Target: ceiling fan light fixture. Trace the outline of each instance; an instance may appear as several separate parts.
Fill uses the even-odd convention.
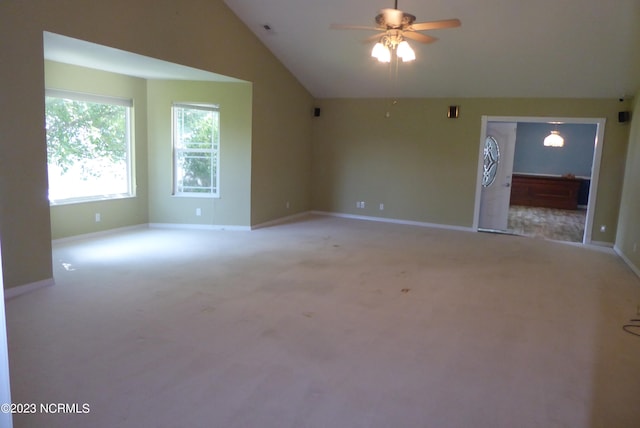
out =
[[[412,61],[416,59],[415,53],[414,51],[408,43],[408,42],[403,40],[398,44],[397,51],[397,55],[404,61],[402,62],[407,62]]]
[[[404,39],[406,37],[414,41],[425,44],[432,43],[438,39],[419,32],[422,31],[459,27],[461,24],[459,19],[451,19],[421,22],[416,23],[416,16],[398,9],[398,0],[395,0],[394,7],[381,9],[374,19],[376,26],[331,24],[330,28],[335,29],[373,30],[379,32],[367,40],[378,40],[371,52],[371,56],[383,63],[390,63],[393,55],[397,61],[409,62],[416,60],[416,53]]]
[[[384,63],[388,63],[391,62],[391,52],[389,48],[390,47],[384,46],[380,56],[378,58],[379,61]]]
[[[380,57],[384,48],[383,44],[380,42],[379,42],[374,45],[374,46],[371,53],[371,56],[377,59]]]
[[[391,53],[389,49],[386,45],[381,42],[377,42],[372,51],[371,56],[375,58],[380,62],[387,63],[391,61]]]
[[[409,54],[402,57],[403,62],[410,62],[415,60],[416,58],[415,54],[412,50]]]
[[[543,145],[547,147],[563,147],[564,145],[564,141],[563,137],[559,135],[558,131],[554,130],[550,132],[550,133],[544,140]]]

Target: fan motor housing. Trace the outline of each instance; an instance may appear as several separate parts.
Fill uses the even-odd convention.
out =
[[[388,23],[385,17],[385,14],[383,13],[378,14],[375,18],[375,22],[381,27],[384,27],[388,29],[405,29],[414,23],[416,19],[414,15],[403,12],[401,21],[400,25],[395,25]]]

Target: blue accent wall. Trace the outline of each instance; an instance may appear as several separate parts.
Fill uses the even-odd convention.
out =
[[[573,174],[578,177],[591,177],[597,125],[587,124],[561,124],[557,125],[540,123],[518,123],[516,138],[513,172],[518,173],[550,175],[558,175]],[[564,139],[565,144],[563,148],[545,147],[543,143],[544,138],[549,135],[551,130],[557,130]]]

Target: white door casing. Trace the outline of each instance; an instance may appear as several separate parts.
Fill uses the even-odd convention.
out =
[[[2,412],[0,412],[0,428],[12,428],[13,424],[11,411],[7,411],[6,405],[11,403],[11,398],[9,372],[8,350],[7,343],[6,325],[4,292],[1,254],[0,257],[0,402],[3,406]]]
[[[596,137],[594,144],[595,149],[594,153],[591,180],[589,190],[589,197],[586,216],[585,232],[583,240],[583,244],[592,244],[592,232],[594,224],[594,215],[597,197],[601,159],[602,155],[604,138],[604,133],[606,122],[606,118],[590,118],[560,117],[552,116],[546,117],[524,116],[481,116],[481,130],[480,134],[481,140],[479,146],[478,177],[476,185],[476,191],[472,229],[477,230],[480,228],[479,221],[481,194],[481,181],[483,169],[483,150],[488,124],[494,122],[505,122],[548,123],[591,124],[597,125]]]

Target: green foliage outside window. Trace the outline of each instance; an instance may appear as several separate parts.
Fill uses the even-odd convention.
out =
[[[68,172],[69,168],[81,161],[101,158],[113,162],[125,161],[127,156],[127,134],[126,108],[118,105],[92,103],[52,97],[46,97],[46,119],[48,164],[59,166],[63,172]],[[85,180],[88,176],[100,176],[101,170],[83,168]]]
[[[46,95],[45,105],[49,190],[49,198],[52,203],[70,203],[132,196],[130,154],[130,101],[85,94],[67,94]]]

